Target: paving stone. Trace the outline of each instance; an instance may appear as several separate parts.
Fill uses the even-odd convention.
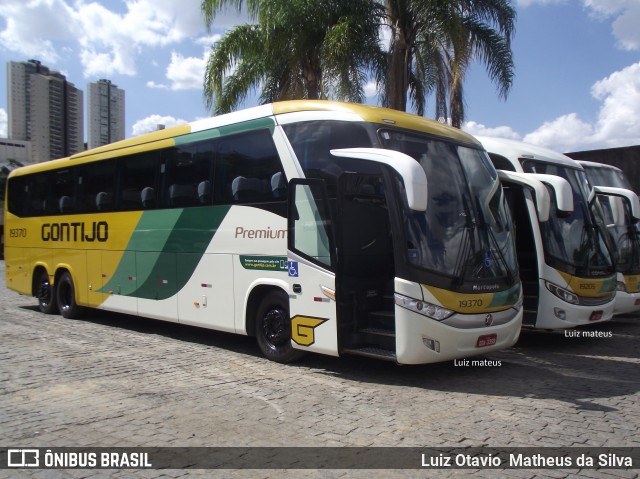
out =
[[[335,358],[310,355],[295,365],[273,364],[262,357],[253,339],[124,315],[96,311],[77,321],[39,314],[34,299],[14,294],[0,281],[0,445],[11,447],[131,447],[135,446],[214,447],[230,446],[447,447],[474,446],[513,447],[640,447],[640,318],[626,317],[598,325],[598,330],[612,331],[612,338],[567,338],[558,333],[524,332],[516,347],[491,355],[502,367],[462,367],[449,363],[407,367],[355,357]],[[484,470],[436,469],[427,471],[405,470],[82,470],[0,471],[0,478],[29,477],[117,478],[122,477],[326,478],[483,477],[532,478],[638,478],[637,470]],[[4,262],[0,262],[0,277],[4,277]]]

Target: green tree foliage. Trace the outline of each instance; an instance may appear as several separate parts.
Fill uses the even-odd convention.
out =
[[[511,48],[511,39],[514,33],[516,13],[508,0],[385,0],[388,24],[391,30],[391,39],[388,68],[383,90],[383,104],[392,108],[405,111],[409,102],[418,114],[424,115],[427,95],[434,92],[435,98],[436,117],[451,118],[454,126],[459,127],[464,119],[464,106],[463,85],[465,75],[472,61],[479,60],[484,64],[501,97],[506,98],[513,82],[514,70]]]
[[[403,111],[409,107],[424,116],[428,95],[435,95],[435,114],[437,118],[451,118],[453,125],[459,127],[464,119],[464,79],[471,63],[478,60],[484,64],[501,97],[506,98],[513,82],[514,70],[511,47],[516,15],[510,0],[349,0],[202,0],[201,7],[207,27],[211,28],[217,14],[225,7],[246,8],[253,23],[236,26],[212,47],[205,75],[204,90],[207,107],[220,114],[237,108],[251,91],[260,89],[260,101],[266,103],[279,100],[333,98],[357,102],[364,101],[363,86],[371,75],[377,80],[383,105]],[[389,33],[391,38],[388,50],[381,48],[379,40]]]
[[[352,0],[348,2],[340,0],[249,0],[245,3],[237,0],[203,0],[201,6],[207,26],[211,27],[217,13],[225,6],[246,7],[254,23],[240,25],[227,32],[223,38],[212,47],[205,74],[204,91],[207,107],[218,113],[228,112],[238,107],[250,91],[260,89],[261,103],[290,99],[315,99],[334,98],[361,103],[364,99],[364,85],[371,71],[384,71],[385,56],[379,42],[379,29],[384,20],[383,6],[374,0]]]

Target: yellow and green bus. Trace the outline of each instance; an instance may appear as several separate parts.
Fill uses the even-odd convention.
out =
[[[490,352],[515,344],[522,321],[522,298],[510,218],[498,176],[480,143],[459,130],[416,116],[382,108],[323,101],[293,101],[265,105],[162,130],[60,159],[14,170],[8,179],[6,209],[6,281],[9,289],[37,297],[41,311],[75,319],[86,308],[96,308],[253,336],[268,359],[287,363],[306,350],[330,355],[357,354],[409,364],[436,362]]]

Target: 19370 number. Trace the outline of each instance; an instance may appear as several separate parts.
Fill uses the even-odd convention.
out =
[[[469,299],[467,300],[459,300],[459,307],[462,308],[472,308],[479,307],[483,306],[483,300],[481,299]]]
[[[13,229],[9,229],[9,237],[14,238],[23,238],[27,237],[27,229],[25,228],[11,228]]]

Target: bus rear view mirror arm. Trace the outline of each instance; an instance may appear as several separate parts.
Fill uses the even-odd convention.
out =
[[[426,173],[418,162],[411,157],[403,153],[392,150],[373,148],[351,148],[347,149],[337,149],[331,150],[331,154],[338,157],[351,158],[372,161],[384,164],[392,168],[402,177],[405,187],[408,205],[411,210],[423,212],[427,210],[428,189]]]
[[[550,186],[553,191],[556,201],[557,209],[564,213],[569,214],[574,211],[573,192],[570,184],[563,178],[559,176],[546,174],[534,173],[528,173],[534,178]]]
[[[550,212],[550,196],[548,190],[542,182],[532,177],[531,174],[514,172],[503,170],[497,170],[500,179],[502,183],[509,183],[528,188],[533,191],[535,204],[539,221],[544,222],[548,221]]]
[[[594,190],[596,194],[601,194],[609,196],[614,196],[621,197],[629,203],[634,222],[638,222],[640,219],[640,201],[634,191],[622,188],[599,186],[594,186]]]

